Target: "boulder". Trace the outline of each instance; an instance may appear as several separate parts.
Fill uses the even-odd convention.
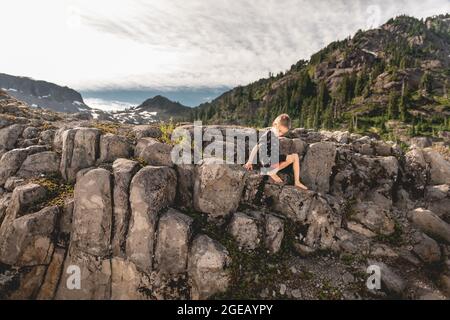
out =
[[[132,157],[133,151],[132,147],[127,138],[123,136],[116,135],[108,133],[100,137],[100,154],[99,163],[111,163],[120,158],[128,158]]]
[[[413,147],[424,148],[431,147],[432,145],[432,139],[428,137],[415,137],[410,139],[410,145]]]
[[[74,193],[74,206],[71,245],[79,250],[89,254],[102,257],[107,256],[110,252],[110,245],[112,225],[112,192],[111,173],[104,169],[95,169],[88,172],[76,183]]]
[[[237,210],[244,189],[246,173],[242,166],[223,164],[220,159],[210,158],[204,160],[203,164],[197,168],[197,170],[194,187],[194,205],[195,209],[201,212],[206,213],[212,218],[221,218],[229,215]]]
[[[29,153],[26,149],[15,149],[5,153],[0,160],[0,186],[2,186],[6,183],[7,179],[15,174],[27,157]]]
[[[114,184],[113,199],[114,204],[113,213],[114,229],[112,244],[113,254],[117,256],[121,256],[125,254],[126,236],[128,231],[130,216],[131,218],[131,210],[129,202],[130,185],[133,177],[140,169],[138,162],[126,159],[118,159],[113,163]]]
[[[325,142],[318,142],[310,145],[302,162],[301,167],[301,180],[308,188],[322,193],[326,193],[329,191],[330,183],[330,178],[333,166],[335,165],[336,149],[335,145],[333,143]]]
[[[231,263],[231,259],[227,250],[221,244],[205,235],[198,235],[193,242],[189,253],[188,266],[188,272],[191,285],[191,298],[195,300],[203,300],[208,298],[215,294],[225,292],[230,282],[230,275],[228,269]]]
[[[372,202],[361,202],[356,205],[354,209],[354,214],[349,219],[359,222],[370,230],[378,234],[389,235],[393,233],[395,229],[395,222],[391,217],[389,211],[383,208]]]
[[[24,268],[22,272],[20,272],[17,278],[14,282],[14,290],[6,294],[8,300],[34,300],[38,294],[44,279],[47,267],[40,265],[27,268]]]
[[[106,300],[111,298],[111,261],[108,259],[102,259],[72,248],[66,258],[56,294],[55,297],[56,300]],[[73,279],[78,275],[80,276],[80,288],[78,289],[71,287],[77,282]]]
[[[430,183],[433,185],[450,184],[450,163],[437,151],[429,148],[424,150],[425,161],[426,160],[430,167]]]
[[[21,135],[24,129],[24,126],[20,124],[13,124],[13,125],[0,129],[0,149],[9,150],[13,149],[15,146],[17,141]]]
[[[9,201],[8,202],[8,206],[5,212],[2,224],[0,228],[0,239],[4,238],[9,229],[12,225],[13,221],[24,211],[28,208],[41,201],[44,199],[47,193],[45,188],[39,185],[35,184],[28,184],[21,186],[17,187],[13,192]]]
[[[161,129],[157,126],[151,125],[138,125],[133,127],[132,132],[135,136],[136,139],[139,140],[142,138],[148,137],[157,139],[161,137],[162,133]]]
[[[415,244],[413,248],[413,252],[418,256],[426,263],[431,263],[438,262],[441,258],[441,253],[440,248],[437,242],[431,238],[424,234],[419,234],[414,238]]]
[[[0,196],[0,227],[1,225],[3,220],[6,213],[6,211],[10,203],[11,198],[11,194],[10,193],[6,193]]]
[[[146,275],[138,270],[136,266],[133,263],[118,257],[111,258],[111,269],[112,273],[111,282],[111,300],[144,300],[149,299],[145,292],[150,285],[150,281]]]
[[[255,218],[250,216],[243,213],[237,212],[233,216],[228,228],[230,233],[239,245],[240,248],[247,250],[254,250],[260,246],[261,241],[261,237],[260,232],[258,226],[258,222]]]
[[[406,288],[406,284],[405,280],[401,277],[388,266],[384,262],[370,261],[369,262],[370,265],[376,265],[380,268],[381,274],[381,278],[382,290],[388,293],[392,293],[398,296],[402,296]]]
[[[55,137],[55,130],[45,130],[41,132],[39,136],[39,144],[48,145],[52,145],[53,142]]]
[[[268,249],[270,253],[275,254],[281,249],[282,242],[284,237],[284,221],[280,218],[272,214],[268,214],[265,219],[265,245],[267,249]]]
[[[155,139],[151,138],[143,138],[138,141],[135,150],[135,156],[145,161],[148,165],[159,166],[173,166],[172,158],[171,156],[172,146],[164,143],[162,143]]]
[[[450,226],[446,222],[439,218],[436,214],[431,211],[421,208],[417,208],[409,213],[409,218],[412,222],[415,225],[425,233],[431,237],[440,240],[450,243]]]
[[[245,206],[251,207],[260,206],[262,201],[264,185],[264,179],[265,177],[256,171],[251,171],[246,174],[245,185],[242,197],[241,198],[241,204]]]
[[[301,190],[292,186],[281,187],[272,185],[266,185],[264,192],[267,201],[272,209],[282,214],[289,219],[302,225],[307,226],[306,233],[303,240],[306,245],[315,249],[329,249],[335,241],[334,237],[336,230],[341,226],[341,218],[334,212],[325,199],[314,192]]]
[[[162,215],[159,221],[155,253],[155,261],[156,269],[160,271],[161,273],[174,275],[186,272],[187,267],[188,247],[192,232],[192,227],[193,219],[173,209],[169,209],[166,213]]]
[[[96,162],[99,152],[99,148],[100,130],[92,128],[78,128],[74,129],[70,129],[63,132],[62,139],[63,142],[62,147],[62,155],[60,169],[62,177],[67,181],[72,182],[75,180],[77,172],[82,169],[92,167]]]
[[[59,171],[60,162],[60,158],[58,154],[54,152],[48,151],[29,155],[26,159],[22,164],[20,168],[17,173],[17,176],[22,177],[28,178],[33,177],[37,177],[41,175],[46,175],[56,173]]]
[[[39,292],[36,298],[38,300],[53,300],[55,296],[61,274],[66,252],[65,249],[59,248],[55,248],[52,257],[50,264],[49,264],[45,274],[45,277],[39,290]]]
[[[60,209],[56,207],[51,207],[43,209],[39,212],[21,217],[13,220],[6,232],[2,233],[2,237],[0,241],[0,261],[5,264],[17,266],[21,267],[43,265],[49,264],[53,251],[53,236],[55,228],[56,219]]]
[[[132,180],[130,190],[130,203],[132,212],[126,244],[126,253],[129,260],[135,263],[141,269],[148,272],[152,270],[155,233],[158,214],[165,208],[172,205],[175,199],[177,179],[175,171],[168,167],[157,167],[149,166],[142,169],[136,174]]]
[[[32,139],[37,138],[39,134],[39,130],[35,127],[28,127],[24,129],[22,133],[22,137],[25,139]]]
[[[444,185],[440,185],[432,186],[427,187],[425,191],[425,197],[427,204],[427,209],[433,212],[439,216],[445,218],[450,216],[450,187],[449,183]]]

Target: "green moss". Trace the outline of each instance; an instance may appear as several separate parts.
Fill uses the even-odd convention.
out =
[[[119,123],[103,122],[97,122],[92,126],[98,129],[104,134],[108,133],[113,134],[118,134],[118,131],[121,126]]]
[[[218,226],[207,221],[207,216],[203,214],[195,212],[186,213],[194,219],[194,223],[193,227],[196,233],[202,233],[221,243],[228,251],[232,261],[229,270],[231,277],[230,286],[226,292],[213,296],[212,299],[261,299],[260,293],[267,288],[270,292],[279,290],[279,284],[285,282],[292,280],[300,275],[294,275],[290,270],[289,262],[292,257],[292,250],[293,233],[288,225],[286,228],[284,239],[279,253],[275,254],[271,254],[262,246],[253,251],[241,251],[236,242],[223,226]],[[303,273],[299,276],[310,280],[313,276],[309,273]]]
[[[42,201],[31,208],[27,210],[35,212],[43,208],[50,206],[54,206],[63,207],[66,199],[73,197],[74,190],[74,186],[71,184],[66,184],[63,180],[59,175],[55,175],[47,177],[32,180],[31,182],[38,184],[45,188],[47,192],[47,197]]]
[[[395,220],[394,231],[392,234],[388,235],[383,235],[381,234],[377,235],[375,239],[380,242],[391,245],[396,247],[400,246],[404,243],[403,236],[403,231],[401,225],[396,221]]]

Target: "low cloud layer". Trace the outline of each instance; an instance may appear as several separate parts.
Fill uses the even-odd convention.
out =
[[[297,0],[187,0],[127,0],[81,0],[77,1],[45,0],[37,1],[9,0],[1,6],[4,14],[0,20],[0,28],[7,31],[3,37],[0,53],[0,72],[30,76],[82,89],[117,88],[152,88],[163,89],[234,86],[251,82],[274,72],[286,70],[299,59],[306,58],[332,41],[347,37],[358,30],[379,26],[391,17],[401,14],[408,14],[419,18],[450,11],[450,0],[385,0],[373,1],[321,0],[317,1]]]

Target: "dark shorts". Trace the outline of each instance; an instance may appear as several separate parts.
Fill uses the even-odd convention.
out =
[[[262,164],[261,162],[261,166],[265,168],[270,168],[270,167],[286,161],[287,157],[286,155],[282,155],[280,154],[278,158],[278,162],[274,163]]]

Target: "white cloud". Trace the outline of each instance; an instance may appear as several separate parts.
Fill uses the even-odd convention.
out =
[[[450,12],[450,0],[384,0],[372,1],[320,0],[316,1],[298,0],[131,0],[124,1],[116,0],[3,0],[0,24],[2,47],[0,51],[0,72],[29,76],[71,86],[77,89],[88,89],[108,87],[132,88],[203,87],[232,86],[249,83],[267,75],[269,71],[274,72],[285,70],[301,58],[306,58],[333,40],[345,38],[361,28],[382,24],[391,17],[403,13],[419,17],[424,17],[440,13]]]

